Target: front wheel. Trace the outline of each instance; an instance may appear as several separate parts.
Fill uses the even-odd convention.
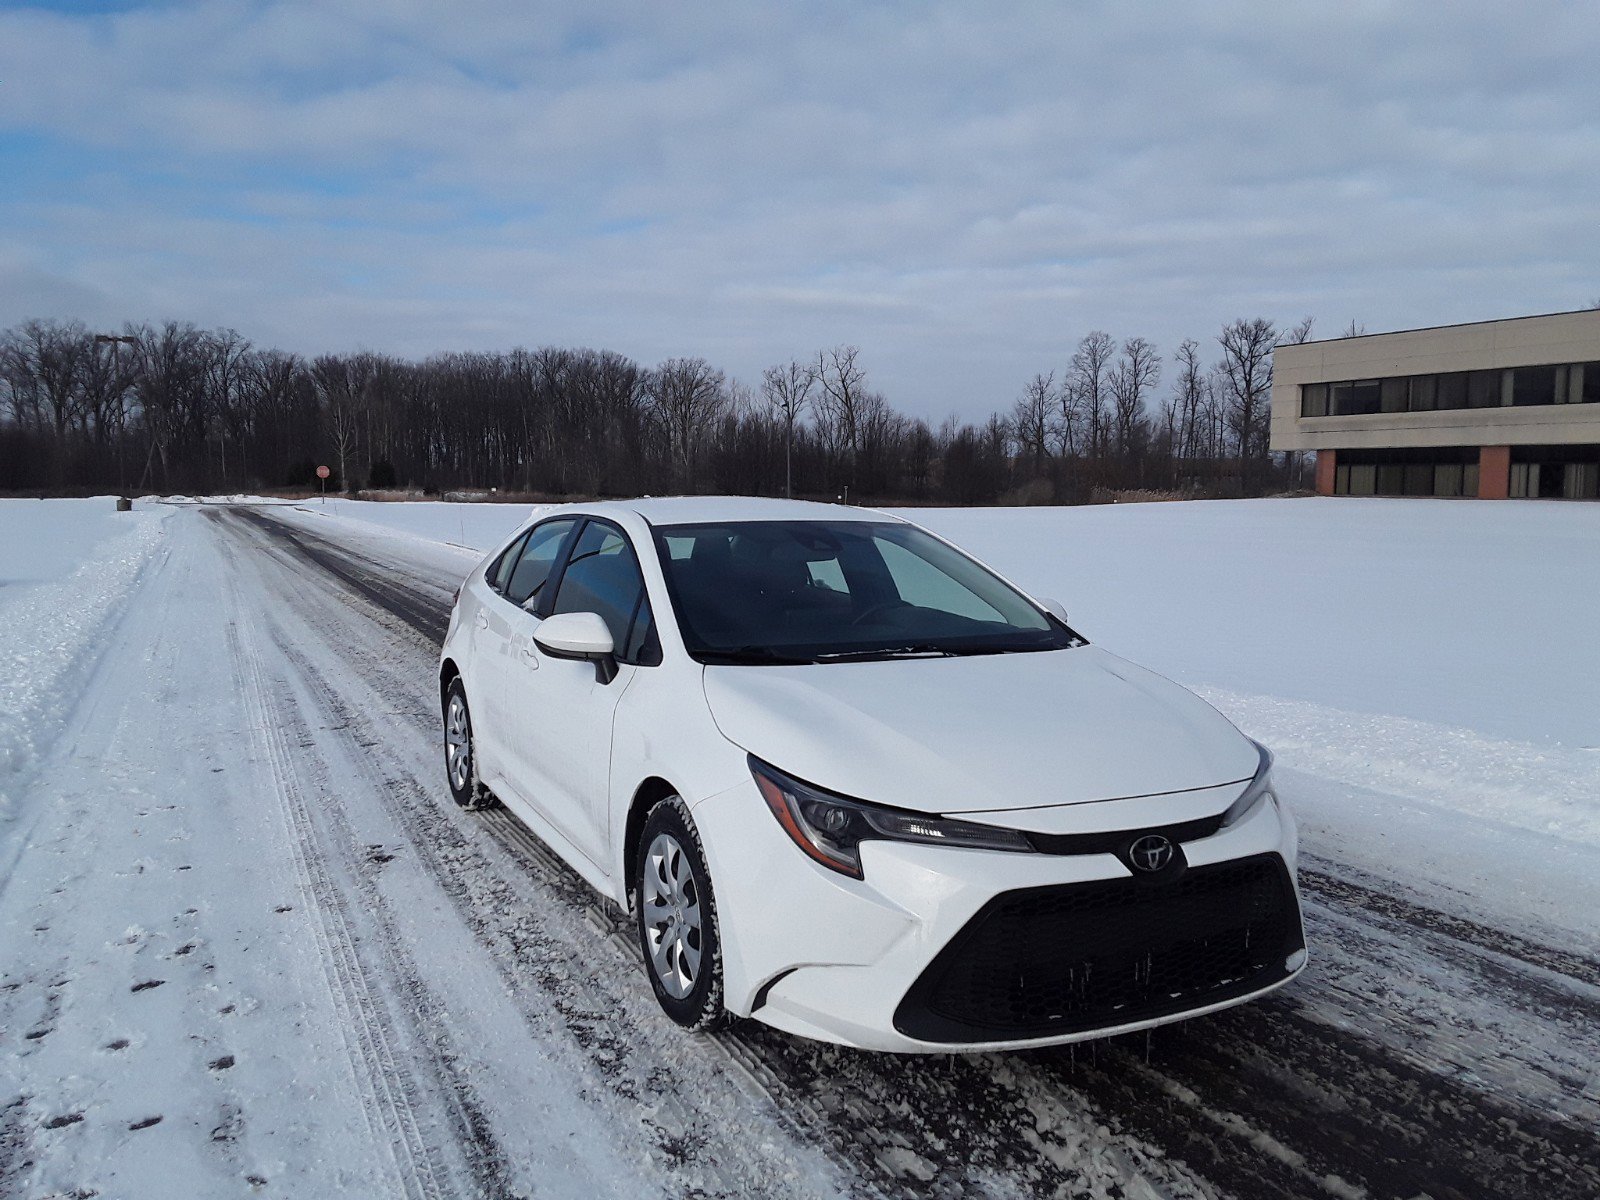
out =
[[[639,940],[654,993],[665,1013],[684,1028],[702,1031],[714,1029],[724,1021],[722,967],[715,900],[700,840],[686,805],[674,795],[657,804],[647,817],[637,850],[634,904]]]
[[[455,803],[464,809],[477,810],[494,806],[494,796],[478,781],[470,710],[461,678],[457,676],[450,684],[444,705],[445,764],[448,783]]]

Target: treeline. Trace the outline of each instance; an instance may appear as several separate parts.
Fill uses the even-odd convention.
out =
[[[0,333],[0,491],[229,492],[314,487],[317,464],[330,465],[334,488],[489,489],[560,495],[716,492],[960,503],[1072,503],[1130,488],[1246,496],[1297,484],[1298,464],[1268,454],[1271,349],[1281,340],[1305,340],[1310,320],[1281,335],[1270,321],[1240,319],[1226,326],[1210,348],[1187,339],[1166,359],[1149,340],[1090,332],[1060,364],[1027,380],[1013,406],[976,423],[950,418],[937,426],[897,411],[872,384],[859,349],[845,345],[772,366],[752,385],[731,379],[703,358],[673,358],[650,368],[610,351],[549,348],[493,353],[448,353],[415,362],[369,352],[302,357],[253,345],[236,331],[171,322],[100,334],[75,321],[30,320]]]

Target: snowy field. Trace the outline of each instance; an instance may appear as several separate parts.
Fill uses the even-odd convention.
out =
[[[703,1195],[1594,1196],[1600,1187],[1600,780],[1600,505],[1343,499],[906,512],[1039,594],[1060,599],[1089,638],[1195,688],[1279,755],[1282,788],[1301,818],[1312,969],[1279,997],[1124,1045],[999,1057],[902,1060],[809,1046],[745,1025],[717,1039],[687,1038],[656,1013],[617,919],[503,816],[450,809],[435,749],[432,661],[454,583],[530,510],[502,505],[330,501],[144,504],[118,515],[109,500],[0,503],[0,1195]]]

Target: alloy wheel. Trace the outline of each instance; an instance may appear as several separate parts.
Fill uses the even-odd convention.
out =
[[[675,999],[687,998],[698,980],[704,944],[700,894],[689,859],[675,836],[662,832],[653,839],[647,852],[642,881],[644,930],[652,968],[663,988]]]
[[[471,758],[472,754],[470,722],[464,697],[458,693],[450,696],[446,717],[446,766],[452,786],[458,793],[466,791],[471,778],[472,765]]]

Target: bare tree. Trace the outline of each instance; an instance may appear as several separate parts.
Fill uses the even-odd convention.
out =
[[[1069,365],[1069,377],[1078,410],[1087,426],[1087,436],[1082,447],[1091,457],[1103,457],[1108,426],[1106,377],[1115,351],[1115,340],[1104,331],[1093,331],[1081,339]]]
[[[65,481],[67,470],[68,432],[82,417],[86,374],[94,356],[91,337],[81,322],[60,322],[52,320],[29,320],[9,334],[5,351],[6,357],[11,360],[9,372],[24,381],[23,392],[49,426],[55,455],[54,472],[57,483]]]
[[[1144,400],[1160,380],[1160,360],[1155,345],[1140,336],[1124,341],[1121,357],[1108,373],[1107,383],[1113,402],[1116,453],[1125,459],[1133,457],[1137,448],[1144,418]]]
[[[686,489],[693,489],[695,457],[702,437],[728,405],[724,374],[701,358],[679,359],[667,359],[648,375],[643,391],[651,412],[662,427],[678,469],[681,482]]]
[[[139,486],[144,487],[150,476],[154,462],[160,461],[163,483],[170,486],[177,466],[187,467],[187,477],[198,483],[203,472],[204,433],[208,410],[203,335],[193,324],[167,321],[159,327],[144,326],[136,329],[137,393],[141,420],[149,436],[150,445]]]
[[[337,457],[339,486],[352,490],[356,486],[349,474],[350,459],[359,445],[367,379],[372,366],[371,355],[321,355],[311,364],[310,377],[321,407],[323,419]]]
[[[1199,358],[1199,342],[1187,337],[1180,344],[1174,358],[1178,373],[1168,405],[1168,424],[1171,434],[1173,456],[1180,459],[1196,457],[1199,451],[1201,409],[1205,399],[1207,379]]]
[[[819,373],[819,367],[792,360],[786,363],[769,367],[764,371],[761,388],[762,398],[775,417],[783,423],[785,432],[785,496],[793,497],[793,471],[792,464],[795,424],[811,404]]]
[[[1311,338],[1314,322],[1313,316],[1307,315],[1301,321],[1282,333],[1278,344],[1302,344],[1308,342]]]
[[[859,447],[859,410],[865,383],[865,372],[858,364],[859,349],[852,345],[842,345],[818,354],[819,407],[826,416],[840,447],[847,450],[848,483],[854,484],[856,455]]]
[[[1268,423],[1272,367],[1272,352],[1277,340],[1274,325],[1263,318],[1241,319],[1227,325],[1218,339],[1223,351],[1219,367],[1226,386],[1226,419],[1248,486],[1252,477],[1268,459]]]
[[[1348,325],[1340,335],[1343,338],[1350,338],[1362,336],[1367,332],[1365,325],[1352,318]]]
[[[1057,398],[1053,372],[1035,375],[1025,386],[1022,394],[1013,406],[1010,425],[1022,454],[1032,457],[1036,471],[1042,468],[1048,455],[1055,407]]]
[[[251,345],[234,329],[222,329],[203,336],[210,415],[213,420],[213,432],[218,442],[221,476],[224,480],[228,478],[227,445],[230,440],[241,445],[250,412],[244,401],[243,365]]]

